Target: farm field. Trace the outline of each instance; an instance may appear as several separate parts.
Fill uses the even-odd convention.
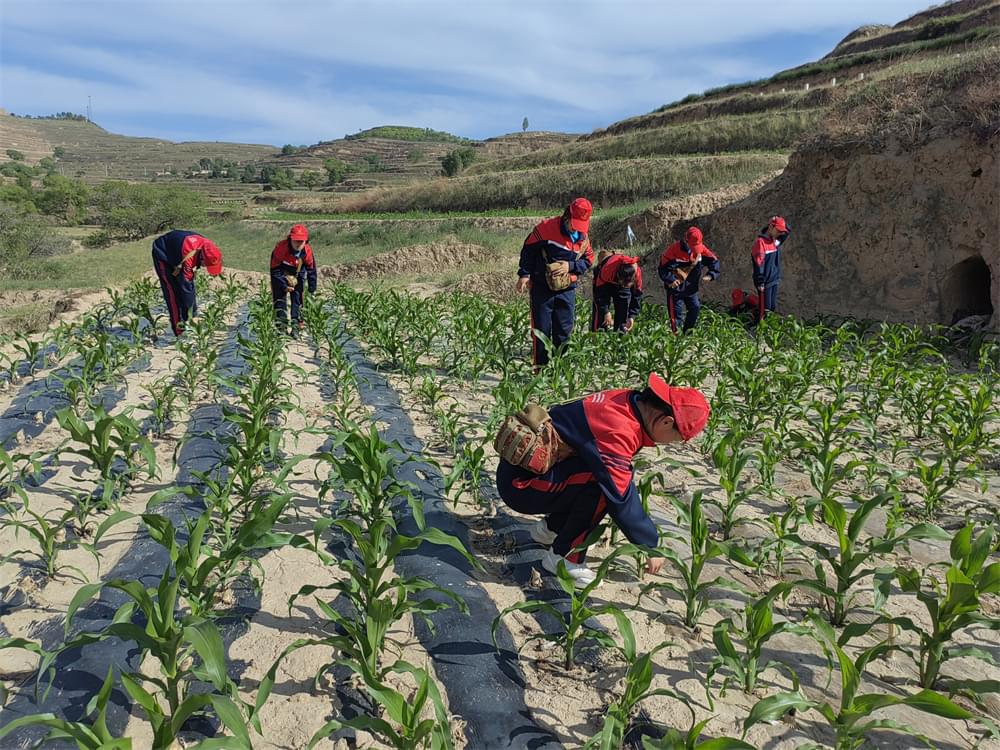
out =
[[[116,747],[111,738],[130,736],[134,747],[383,748],[452,747],[839,748],[1000,748],[993,722],[1000,719],[1000,565],[994,528],[1000,477],[997,348],[900,325],[848,323],[837,327],[770,315],[757,330],[707,309],[692,335],[672,336],[663,310],[648,305],[627,338],[586,333],[582,315],[572,343],[537,375],[529,366],[527,304],[497,304],[468,294],[420,295],[396,289],[324,285],[308,302],[300,340],[277,335],[262,274],[230,270],[221,280],[199,280],[199,315],[182,340],[168,334],[155,283],[144,277],[123,290],[89,295],[43,333],[2,342],[0,409],[0,680],[0,746],[29,748],[49,730],[84,747]],[[608,527],[590,551],[600,584],[583,591],[542,571],[527,517],[509,511],[495,495],[493,436],[502,418],[530,401],[551,405],[614,387],[640,387],[651,370],[675,384],[703,386],[714,409],[708,427],[693,443],[647,450],[636,458],[638,488],[662,534],[659,548],[640,551]],[[667,559],[660,575],[641,574],[649,554]]]

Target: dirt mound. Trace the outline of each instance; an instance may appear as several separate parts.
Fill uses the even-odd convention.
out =
[[[724,206],[746,197],[780,174],[773,172],[749,183],[732,185],[708,192],[669,200],[657,203],[641,213],[612,223],[595,225],[591,240],[595,245],[603,247],[625,247],[627,227],[631,226],[638,244],[645,245],[650,243],[661,244],[670,236],[675,226],[694,217],[710,213]]]
[[[467,274],[459,281],[451,286],[450,290],[466,293],[475,294],[495,302],[506,303],[527,298],[527,294],[518,294],[515,289],[516,274],[510,271],[492,271],[488,272],[478,272]]]
[[[990,104],[982,82],[995,80],[1000,67],[1000,53],[994,53],[952,70],[912,79],[905,86],[891,81],[863,94],[872,104],[831,118],[830,133],[795,152],[783,174],[749,197],[698,221],[722,259],[725,283],[707,290],[706,297],[721,301],[731,286],[750,286],[749,248],[757,232],[771,214],[784,214],[794,230],[783,256],[784,277],[779,300],[781,311],[803,316],[823,314],[916,323],[951,323],[959,317],[991,313],[1000,307],[1000,208],[997,187],[1000,183],[1000,106]]]
[[[0,334],[30,333],[44,330],[61,314],[75,309],[76,302],[84,293],[41,289],[43,290],[15,290],[0,292],[0,308],[4,311],[0,316]]]
[[[479,245],[443,242],[405,247],[394,251],[379,254],[354,263],[320,267],[319,273],[322,278],[340,282],[363,281],[388,277],[409,276],[455,269],[481,262],[492,262],[496,260],[496,251]]]

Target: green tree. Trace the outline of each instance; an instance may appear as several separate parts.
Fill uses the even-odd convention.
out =
[[[39,161],[38,168],[44,171],[45,174],[52,174],[56,172],[56,165],[55,160],[51,157],[44,157]]]
[[[271,189],[282,190],[292,189],[295,184],[295,178],[290,168],[265,166],[262,170],[261,177],[261,181],[270,187]]]
[[[144,184],[133,184],[117,181],[103,183],[94,191],[93,202],[95,218],[114,239],[138,239],[162,231],[167,228],[187,226],[203,222],[207,214],[207,199],[203,194],[185,187]]]
[[[353,169],[352,165],[335,158],[328,158],[323,162],[327,177],[326,185],[332,185],[339,184]]]
[[[299,184],[310,190],[312,190],[322,182],[322,177],[317,171],[311,170],[304,170],[299,177]]]
[[[13,149],[6,149],[6,155],[13,161],[24,161],[25,155],[21,152],[17,150]]]
[[[44,214],[54,216],[69,224],[76,224],[85,217],[88,200],[88,187],[82,182],[53,173],[46,176],[42,182],[42,190],[37,193],[34,201],[40,211]]]
[[[65,153],[65,148],[61,146],[55,146],[53,150],[53,157],[56,159],[60,159],[64,157]]]
[[[529,126],[529,121],[527,117],[525,116],[522,122],[522,132],[526,132]]]
[[[475,150],[469,147],[454,150],[441,159],[442,168],[442,172],[445,176],[452,177],[457,175],[475,160],[476,156]]]
[[[379,154],[375,153],[366,154],[364,158],[365,166],[365,171],[374,173],[375,172],[381,172],[385,170],[385,167]]]
[[[2,185],[0,188],[0,204],[4,204],[13,208],[22,213],[35,213],[38,209],[34,202],[34,193],[29,189],[27,190],[18,185]]]
[[[252,164],[248,164],[244,166],[240,181],[244,183],[252,183],[257,181],[257,170]]]

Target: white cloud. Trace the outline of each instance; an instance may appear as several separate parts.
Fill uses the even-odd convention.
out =
[[[148,133],[156,132],[155,114],[163,112],[251,123],[216,136],[226,140],[251,131],[272,142],[311,142],[384,122],[410,123],[478,135],[514,130],[525,113],[535,126],[567,127],[567,123],[603,124],[712,85],[775,73],[773,58],[787,34],[829,31],[837,38],[863,22],[895,22],[923,7],[922,0],[822,3],[781,0],[766,4],[715,0],[681,3],[580,0],[473,0],[280,2],[276,0],[104,0],[4,0],[0,22],[0,49],[5,49],[0,72],[0,104],[13,111],[79,110],[87,93],[109,118],[149,115]],[[385,91],[385,78],[404,83],[401,90]],[[284,80],[276,80],[271,71],[284,71]],[[183,135],[184,128],[172,127],[169,133]],[[345,71],[363,80],[344,80]],[[203,123],[189,133],[204,133]]]

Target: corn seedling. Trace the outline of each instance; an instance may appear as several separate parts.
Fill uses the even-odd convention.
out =
[[[621,633],[623,642],[622,652],[628,666],[624,678],[621,696],[607,707],[600,733],[596,735],[583,745],[583,750],[617,750],[622,747],[633,716],[642,701],[655,696],[666,696],[677,697],[676,693],[668,688],[652,689],[653,667],[653,657],[662,650],[675,644],[665,642],[642,654],[637,653],[634,635],[630,626]]]
[[[753,693],[762,674],[769,669],[775,669],[784,673],[793,680],[794,689],[798,689],[798,678],[794,671],[783,662],[763,659],[763,649],[769,640],[783,634],[813,637],[813,631],[808,625],[798,625],[785,621],[775,621],[773,611],[774,600],[781,590],[780,585],[768,595],[746,605],[741,617],[728,617],[717,623],[713,630],[713,639],[717,652],[705,676],[706,695],[710,708],[714,706],[711,688],[713,677],[720,672],[725,674],[719,694],[724,697],[729,684],[735,684],[747,694]],[[734,644],[733,636],[738,639]]]
[[[810,619],[818,638],[822,639],[830,653],[835,656],[840,666],[841,696],[839,705],[807,699],[801,692],[783,693],[763,699],[752,708],[744,723],[745,730],[761,722],[770,721],[792,709],[799,711],[814,709],[826,720],[834,734],[833,750],[857,750],[865,745],[867,733],[879,729],[888,729],[909,735],[929,747],[934,747],[929,740],[911,727],[894,720],[872,717],[876,712],[889,707],[902,705],[939,717],[952,720],[968,720],[976,718],[973,714],[933,691],[925,689],[911,695],[901,696],[880,693],[858,694],[862,678],[868,663],[896,649],[894,645],[884,642],[863,650],[853,660],[842,648],[833,629],[821,617],[813,615]],[[798,747],[816,750],[831,746],[809,743]]]
[[[27,374],[33,376],[40,365],[41,355],[44,351],[46,347],[46,342],[33,339],[30,334],[20,334],[13,342],[14,348],[22,355],[26,368]]]
[[[703,581],[702,576],[706,565],[713,560],[725,556],[752,567],[752,562],[743,552],[728,543],[715,541],[709,536],[708,525],[702,507],[702,492],[696,492],[689,505],[676,498],[670,498],[683,525],[687,527],[687,534],[665,533],[667,537],[685,545],[691,557],[686,559],[670,548],[662,547],[651,554],[665,559],[680,578],[680,582],[666,581],[655,581],[643,586],[639,596],[639,600],[655,591],[668,590],[681,597],[685,608],[683,623],[689,628],[696,627],[705,611],[709,608],[709,591],[714,588],[724,588],[735,591],[744,591],[743,587],[729,578],[722,576]]]
[[[448,750],[453,747],[450,722],[439,689],[427,671],[400,660],[390,670],[396,674],[410,674],[416,683],[416,689],[410,699],[383,683],[365,681],[366,688],[373,700],[383,709],[383,717],[360,716],[348,719],[332,720],[323,726],[313,737],[308,746],[310,750],[321,740],[338,730],[346,728],[370,732],[381,738],[387,745],[395,750],[420,750],[427,747],[433,750]],[[429,703],[434,717],[424,717]]]
[[[85,710],[86,715],[95,717],[91,723],[64,720],[51,713],[39,713],[14,719],[0,728],[0,740],[18,729],[29,727],[44,727],[50,731],[34,747],[40,747],[50,742],[63,745],[67,739],[74,742],[77,750],[132,750],[132,741],[130,737],[117,738],[112,735],[107,726],[106,717],[107,706],[115,683],[113,666],[109,666],[107,675],[100,690],[88,703]]]
[[[534,641],[541,640],[555,644],[562,652],[564,669],[572,669],[579,648],[583,642],[590,640],[599,648],[620,648],[613,635],[606,630],[592,627],[588,622],[599,615],[609,615],[614,618],[623,636],[627,638],[632,632],[631,624],[626,614],[614,605],[593,605],[589,600],[592,593],[601,583],[619,556],[632,554],[639,550],[634,545],[624,544],[612,551],[601,563],[595,571],[595,580],[581,589],[577,589],[574,580],[567,571],[564,563],[560,560],[557,576],[559,585],[569,598],[569,610],[565,615],[551,603],[540,600],[520,601],[506,608],[495,618],[492,627],[493,640],[496,647],[496,633],[503,618],[514,612],[536,613],[541,612],[548,614],[563,624],[563,630],[551,633],[539,633],[529,636],[521,648]]]
[[[121,686],[150,723],[153,733],[152,750],[171,750],[187,719],[198,714],[213,713],[232,734],[223,745],[216,743],[215,747],[251,748],[246,716],[248,707],[240,700],[237,686],[227,674],[224,644],[218,630],[211,621],[192,615],[181,617],[177,614],[179,580],[169,568],[162,576],[157,587],[146,589],[138,581],[116,580],[86,584],[80,588],[69,605],[65,625],[68,636],[78,609],[106,589],[121,591],[128,600],[118,608],[111,622],[100,631],[80,633],[62,646],[63,651],[114,638],[135,644],[143,657],[154,659],[158,666],[156,678],[139,671],[120,673]],[[133,623],[133,617],[139,615],[145,620],[145,627]],[[209,684],[212,690],[205,692],[201,683]]]
[[[930,627],[925,627],[906,617],[892,617],[888,622],[914,634],[919,640],[919,649],[906,649],[913,657],[919,671],[919,684],[924,688],[934,688],[945,662],[956,657],[970,657],[996,664],[989,651],[973,646],[957,646],[952,643],[958,632],[970,627],[1000,630],[1000,620],[982,612],[980,599],[984,595],[1000,593],[1000,562],[987,563],[994,549],[994,530],[989,526],[976,536],[974,526],[968,523],[952,540],[950,546],[951,563],[944,566],[944,586],[930,572],[935,566],[922,573],[915,569],[901,568],[883,577],[878,590],[883,600],[888,595],[889,583],[895,577],[903,593],[914,594],[927,610]],[[1000,682],[974,682],[977,693],[1000,691]],[[970,680],[960,679],[949,681],[949,690],[962,689]],[[845,638],[863,630],[860,626],[850,633],[845,632]]]
[[[106,495],[109,487],[118,490],[126,488],[141,471],[140,462],[137,457],[141,457],[148,477],[152,478],[158,473],[154,449],[150,441],[141,434],[139,425],[128,412],[111,416],[99,405],[94,411],[92,423],[85,421],[68,407],[55,412],[59,424],[80,447],[65,447],[60,452],[75,454],[87,460],[98,474]],[[117,491],[112,491],[112,497],[117,495]],[[123,463],[122,469],[116,468]]]
[[[705,719],[698,721],[690,697],[684,694],[672,693],[690,713],[690,725],[686,732],[673,728],[668,728],[662,738],[642,737],[643,750],[707,750],[756,750],[754,746],[740,739],[729,737],[722,737],[702,740],[701,736],[710,719]],[[780,718],[781,714],[773,712],[772,721]]]
[[[180,394],[171,378],[164,377],[142,386],[151,399],[147,407],[153,427],[154,436],[161,437],[166,433],[176,409],[178,399]]]
[[[798,580],[795,585],[807,587],[819,593],[823,598],[824,609],[831,623],[838,627],[844,625],[855,599],[852,589],[857,582],[876,573],[878,569],[871,567],[880,556],[907,549],[910,541],[926,539],[949,540],[949,535],[937,526],[924,523],[913,526],[901,533],[880,537],[862,537],[865,523],[875,510],[883,508],[893,500],[892,493],[882,493],[867,500],[855,496],[856,509],[851,512],[838,500],[828,498],[822,503],[823,521],[837,534],[837,545],[832,549],[822,542],[805,539],[797,534],[790,534],[788,538],[804,549],[810,549],[816,556],[814,567],[815,578]]]
[[[734,528],[741,522],[736,516],[739,509],[749,498],[750,494],[744,485],[743,474],[754,453],[745,448],[746,435],[737,431],[730,431],[721,439],[712,452],[712,458],[719,475],[718,481],[725,493],[725,502],[711,499],[705,501],[718,508],[721,514],[721,531],[723,540],[728,540]]]

